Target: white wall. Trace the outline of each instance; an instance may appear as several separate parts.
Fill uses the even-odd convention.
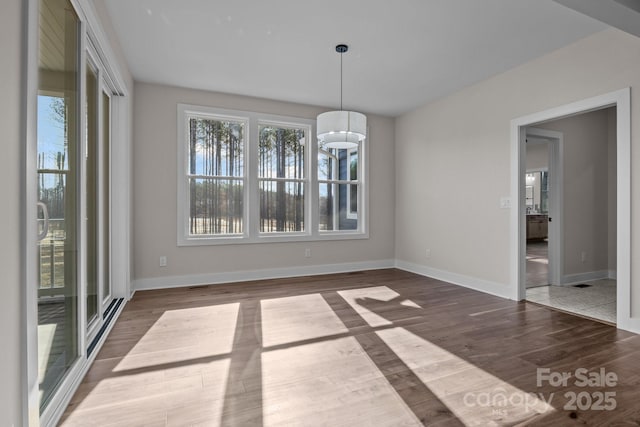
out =
[[[19,0],[5,0],[0,15],[0,77],[0,130],[3,162],[0,168],[0,180],[4,185],[0,186],[0,199],[3,203],[0,225],[0,234],[4,243],[0,246],[0,265],[2,292],[0,300],[0,323],[2,327],[2,343],[3,348],[0,352],[0,426],[22,425],[22,402],[24,390],[21,373],[26,357],[22,350],[22,339],[21,327],[23,323],[21,293],[22,280],[20,268],[21,258],[20,214],[21,202],[21,166],[22,162],[21,149],[21,112],[22,8],[23,2]]]
[[[564,275],[605,271],[609,270],[609,191],[613,192],[615,201],[615,173],[613,177],[613,185],[609,184],[610,174],[609,145],[610,125],[613,125],[615,136],[615,121],[610,121],[610,109],[603,109],[541,124],[535,127],[561,132],[563,136],[563,163],[564,185],[563,194],[564,216],[564,262],[563,271]],[[616,155],[614,144],[613,164],[615,167]],[[612,216],[615,222],[615,204]],[[582,262],[582,251],[586,256]]]
[[[634,94],[640,87],[640,39],[617,30],[610,29],[586,38],[528,63],[469,87],[400,117],[396,120],[396,256],[400,265],[412,265],[414,270],[433,271],[454,274],[465,279],[460,282],[509,297],[515,284],[510,284],[510,210],[498,208],[500,197],[510,195],[510,120],[523,116],[630,86]],[[640,312],[640,264],[632,266],[633,313]],[[640,210],[640,174],[632,174],[632,212]],[[640,219],[635,218],[632,225],[632,254],[640,249]],[[632,128],[640,126],[640,97],[632,95]],[[634,168],[640,167],[640,151],[634,149],[631,160]],[[640,145],[640,134],[632,130],[632,146]],[[425,258],[425,248],[431,248],[431,258]]]
[[[547,170],[549,166],[549,147],[548,143],[543,143],[529,144],[529,142],[526,146],[526,170]]]
[[[152,287],[173,284],[188,284],[199,280],[196,276],[226,273],[241,273],[233,280],[242,280],[242,272],[277,268],[286,269],[336,264],[384,261],[389,265],[394,256],[394,152],[393,148],[394,122],[391,118],[368,115],[369,136],[367,140],[370,166],[370,239],[320,242],[266,244],[243,244],[216,246],[177,247],[176,143],[177,103],[183,103],[314,119],[316,115],[324,110],[314,107],[232,95],[206,92],[152,84],[136,83],[134,98],[134,218],[134,250],[136,286]],[[158,259],[161,255],[168,256],[168,266],[160,268]],[[304,248],[311,248],[312,258],[304,258]],[[172,278],[163,282],[160,278]]]
[[[114,29],[108,12],[103,0],[91,0],[92,4],[108,42],[110,48],[115,56],[116,64],[111,64],[117,67],[125,83],[129,89],[133,90],[133,78],[128,68],[128,64],[125,57],[120,44],[120,41]]]

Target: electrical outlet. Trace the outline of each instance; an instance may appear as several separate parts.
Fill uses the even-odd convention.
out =
[[[583,264],[586,260],[586,255],[587,255],[585,251],[582,251],[581,254],[581,261]]]
[[[503,209],[510,209],[511,207],[511,198],[509,197],[501,197],[500,200],[500,208]]]
[[[159,266],[162,267],[166,267],[167,265],[167,257],[165,256],[160,256],[159,261]]]
[[[426,249],[425,253],[425,257],[428,258],[432,257],[431,256],[431,249]]]
[[[305,258],[310,258],[311,256],[311,250],[310,248],[306,248],[304,254]]]

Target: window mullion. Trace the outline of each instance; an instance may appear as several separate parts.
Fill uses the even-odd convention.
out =
[[[258,166],[259,140],[258,121],[256,116],[252,115],[248,124],[249,133],[247,140],[248,146],[246,150],[248,157],[248,167],[245,172],[246,184],[248,188],[245,206],[247,222],[247,232],[246,237],[253,241],[258,234],[259,225],[260,206],[258,176]]]

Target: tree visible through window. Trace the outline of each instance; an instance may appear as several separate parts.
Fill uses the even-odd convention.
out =
[[[177,229],[179,246],[322,240],[358,239],[367,238],[366,185],[366,145],[362,143],[351,149],[327,148],[315,140],[314,120],[183,104],[178,104],[178,196]]]
[[[260,221],[259,228],[260,232],[299,232],[305,229],[304,213],[305,201],[304,193],[305,187],[305,157],[304,153],[305,133],[304,129],[262,124],[259,127],[259,170],[258,174],[260,197]]]
[[[230,235],[243,233],[244,167],[244,145],[245,123],[241,121],[223,120],[195,117],[189,117],[189,200],[190,206],[189,235]]]

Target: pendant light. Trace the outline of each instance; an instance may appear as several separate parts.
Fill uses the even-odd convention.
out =
[[[340,44],[336,46],[336,52],[340,53],[340,111],[331,111],[320,114],[317,118],[317,137],[321,146],[332,149],[347,149],[356,148],[359,142],[363,141],[366,136],[366,117],[364,114],[352,111],[343,111],[342,106],[342,57],[344,53],[348,51],[348,46],[344,44]]]

